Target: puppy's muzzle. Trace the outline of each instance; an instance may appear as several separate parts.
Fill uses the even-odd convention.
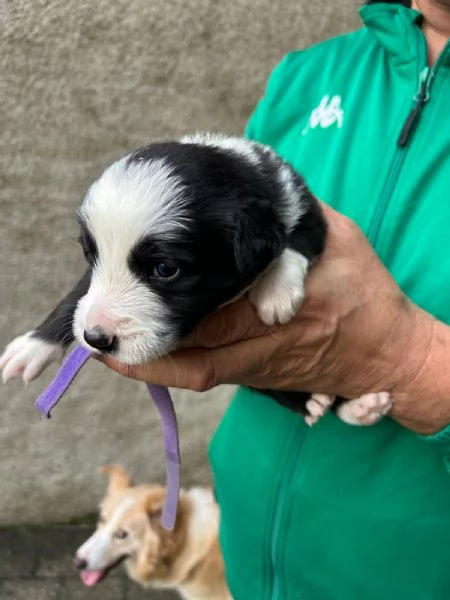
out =
[[[118,345],[118,338],[114,335],[107,332],[102,328],[97,326],[90,329],[86,329],[83,334],[85,341],[92,347],[101,352],[106,353],[110,353],[116,350]]]

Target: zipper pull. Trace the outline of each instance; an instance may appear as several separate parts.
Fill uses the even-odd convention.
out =
[[[414,105],[407,117],[400,134],[397,142],[399,147],[403,147],[407,144],[420,116],[423,107],[430,97],[429,91],[432,75],[432,71],[428,66],[420,73],[419,84],[417,92],[413,99],[414,101]]]

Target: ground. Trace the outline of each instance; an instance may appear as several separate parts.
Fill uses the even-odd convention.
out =
[[[96,588],[88,589],[81,584],[77,573],[71,563],[74,552],[88,536],[93,527],[85,525],[68,525],[64,526],[9,528],[0,528],[0,600],[7,600],[179,600],[178,595],[167,592],[156,592],[144,590],[126,578],[122,569],[118,569]]]

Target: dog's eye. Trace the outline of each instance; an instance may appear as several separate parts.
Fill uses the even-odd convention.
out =
[[[85,258],[89,265],[91,265],[93,264],[95,259],[94,254],[90,251],[83,248],[83,253]]]
[[[114,536],[116,539],[122,540],[127,538],[128,537],[128,533],[127,531],[122,529],[117,529],[119,530],[115,531]]]
[[[83,253],[86,260],[92,266],[96,259],[97,253],[96,247],[91,237],[86,234],[82,234],[79,238],[79,242],[82,248]]]
[[[153,276],[157,277],[161,279],[171,280],[175,278],[179,274],[180,270],[176,267],[162,262],[155,265],[153,269]]]

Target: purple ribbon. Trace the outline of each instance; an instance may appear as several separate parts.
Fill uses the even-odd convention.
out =
[[[167,491],[162,516],[162,524],[165,529],[172,531],[175,525],[180,488],[181,472],[181,463],[177,420],[172,399],[167,388],[159,385],[147,384],[148,390],[160,415],[161,424],[163,432],[166,456],[167,480]],[[35,404],[37,409],[46,417],[50,418],[51,412],[73,381],[80,370],[90,357],[91,353],[83,347],[76,347],[68,356],[63,363],[54,379],[47,388],[38,398]]]
[[[91,353],[85,348],[80,346],[75,348],[64,361],[55,377],[45,391],[41,393],[35,403],[36,408],[47,418],[51,418],[51,412],[73,381],[80,370],[90,357]]]
[[[172,399],[167,387],[150,384],[146,384],[150,394],[160,414],[160,420],[162,428],[166,454],[167,484],[167,490],[162,515],[161,521],[164,528],[171,531],[174,527],[176,518],[178,502],[180,491],[181,469],[181,464],[178,429],[176,415]]]

